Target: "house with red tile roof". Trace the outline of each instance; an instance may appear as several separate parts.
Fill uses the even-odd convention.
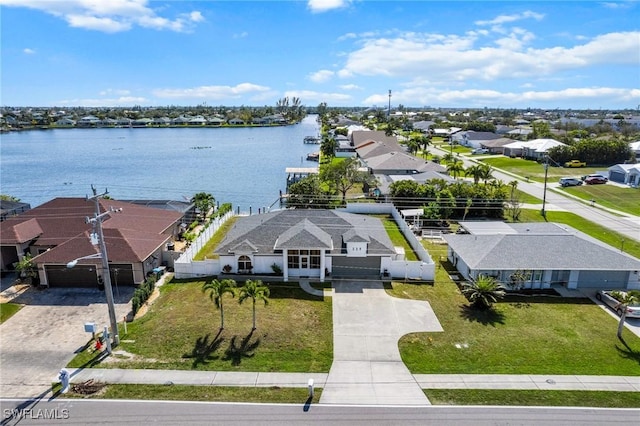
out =
[[[92,287],[98,285],[98,277],[103,275],[101,258],[80,260],[72,270],[65,266],[70,261],[99,253],[99,247],[92,244],[91,235],[95,231],[87,219],[95,217],[95,201],[82,198],[57,198],[0,223],[0,264],[3,271],[12,270],[14,264],[28,253],[34,256],[33,261],[37,266],[41,285],[64,287]],[[103,230],[112,281],[122,285],[134,285],[142,282],[150,271],[162,265],[165,245],[176,238],[180,230],[183,214],[179,212],[153,208],[110,199],[98,199],[101,214],[112,209],[121,210],[103,217]]]

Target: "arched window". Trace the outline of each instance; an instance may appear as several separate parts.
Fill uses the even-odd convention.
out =
[[[253,268],[250,257],[245,255],[241,255],[238,259],[238,271],[242,273],[251,272],[252,268]]]

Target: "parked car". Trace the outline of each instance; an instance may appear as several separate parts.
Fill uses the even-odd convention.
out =
[[[582,179],[583,181],[587,179],[587,178],[594,177],[600,178],[606,180],[604,181],[608,181],[608,177],[604,175],[596,173],[597,174],[591,174],[584,176],[582,176]]]
[[[586,167],[586,162],[583,162],[579,160],[571,160],[571,161],[564,163],[564,167],[572,167],[570,168],[579,167]]]
[[[624,296],[626,293],[622,291],[611,291],[601,290],[596,293],[596,298],[601,301],[616,312],[620,317],[622,314],[622,309],[621,304],[618,299],[613,296]],[[640,318],[640,302],[636,302],[627,306],[627,318]]]
[[[475,155],[478,154],[488,154],[489,152],[489,150],[488,149],[480,148],[476,148],[471,151],[471,154]]]
[[[588,185],[601,184],[606,184],[608,180],[604,178],[599,176],[592,176],[590,177],[585,178],[584,183]]]
[[[582,180],[581,180],[577,178],[567,177],[569,178],[562,178],[558,181],[562,187],[575,186],[579,186],[583,184]]]

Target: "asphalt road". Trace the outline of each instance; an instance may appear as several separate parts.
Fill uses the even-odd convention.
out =
[[[549,407],[463,407],[433,406],[417,407],[351,406],[288,404],[260,404],[148,401],[106,400],[70,400],[58,399],[53,401],[27,402],[20,400],[0,400],[2,415],[2,425],[62,424],[70,425],[132,424],[174,425],[249,424],[253,425],[268,424],[304,425],[315,424],[347,425],[354,424],[397,425],[429,424],[440,425],[458,425],[471,424],[475,426],[494,425],[595,425],[625,423],[634,425],[640,417],[640,409],[612,409]]]
[[[622,217],[611,213],[596,206],[592,206],[555,192],[552,188],[560,187],[556,181],[547,181],[546,203],[550,204],[573,213],[584,218],[608,228],[630,238],[640,241],[640,218],[634,217]],[[494,169],[493,174],[494,177],[507,183],[516,180],[518,181],[518,189],[536,197],[542,199],[545,192],[543,183],[531,181],[527,181],[524,177],[519,177],[506,173]],[[465,168],[477,164],[474,158],[461,155],[458,157],[463,163]],[[433,151],[438,151],[440,155],[447,153],[447,151],[437,148],[433,148]]]

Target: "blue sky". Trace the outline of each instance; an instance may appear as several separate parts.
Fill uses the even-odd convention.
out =
[[[273,106],[281,97],[299,97],[303,105],[356,106],[387,106],[388,90],[392,90],[391,105],[453,107],[636,109],[640,103],[640,3],[636,1],[503,2],[324,0],[288,1],[0,0],[1,24],[1,106],[155,106],[180,105]]]

